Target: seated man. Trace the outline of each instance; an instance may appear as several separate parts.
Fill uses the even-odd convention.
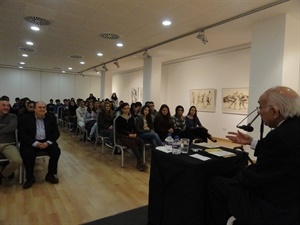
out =
[[[16,138],[15,131],[17,127],[17,118],[15,114],[8,113],[10,109],[9,97],[5,96],[0,97],[0,154],[2,154],[9,160],[9,164],[1,171],[0,172],[0,186],[3,178],[6,178],[12,175],[13,175],[14,171],[19,167],[22,162],[22,159],[20,155],[19,151],[16,147]]]
[[[57,142],[56,142],[60,135],[57,124],[55,116],[51,113],[46,113],[46,104],[43,102],[37,102],[34,107],[34,113],[32,114],[24,115],[20,121],[19,128],[19,137],[21,146],[21,153],[26,171],[26,181],[23,186],[24,189],[30,188],[35,182],[34,171],[35,159],[37,155],[38,151],[43,151],[47,152],[50,157],[48,167],[48,172],[45,178],[45,180],[55,184],[59,182],[58,178],[56,177],[57,173],[57,169],[60,152]]]

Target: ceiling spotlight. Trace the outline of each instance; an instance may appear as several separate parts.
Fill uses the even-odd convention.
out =
[[[143,56],[149,58],[147,59],[151,59],[151,57],[148,53],[148,50],[146,50],[143,54]]]
[[[117,60],[115,60],[114,62],[114,66],[115,64],[117,68],[120,68],[119,64]]]
[[[97,70],[96,66],[93,70],[98,74],[101,73]]]
[[[201,40],[203,44],[206,44],[208,41],[207,37],[205,35],[205,31],[200,31],[200,32],[197,36],[197,38]]]
[[[102,68],[106,71],[108,71],[108,70],[105,64],[103,64]]]

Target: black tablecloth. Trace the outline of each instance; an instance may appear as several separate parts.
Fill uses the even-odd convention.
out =
[[[232,176],[238,168],[247,166],[247,153],[241,152],[236,152],[238,156],[226,158],[208,155],[211,159],[206,161],[202,161],[189,156],[196,153],[189,151],[188,154],[173,155],[172,153],[165,153],[154,149],[152,153],[150,178],[149,187],[148,225],[157,225],[161,224],[166,225],[201,225],[206,224],[206,210],[205,210],[207,198],[207,181],[211,178],[216,175]],[[206,152],[199,152],[200,155],[208,156]],[[225,150],[233,151],[225,148],[221,148]]]

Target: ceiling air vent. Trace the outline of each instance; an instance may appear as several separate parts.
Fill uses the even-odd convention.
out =
[[[25,47],[19,47],[18,50],[24,52],[31,53],[35,53],[36,51],[37,50]]]
[[[47,26],[51,24],[50,21],[40,17],[34,16],[28,16],[24,17],[24,20],[28,22],[36,25]]]
[[[101,36],[99,37],[105,38],[103,39],[114,40],[119,39],[119,35],[111,33],[103,33],[99,35]]]
[[[68,57],[77,59],[84,58],[82,56],[76,55],[71,55]]]

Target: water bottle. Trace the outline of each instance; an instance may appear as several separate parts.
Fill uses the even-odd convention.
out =
[[[172,145],[174,141],[174,140],[171,135],[171,133],[168,133],[168,135],[166,139],[165,140],[165,145],[167,149],[168,150],[172,151]]]
[[[177,155],[181,153],[180,145],[181,145],[180,141],[178,136],[175,136],[174,139],[174,141],[172,145],[172,153]]]

